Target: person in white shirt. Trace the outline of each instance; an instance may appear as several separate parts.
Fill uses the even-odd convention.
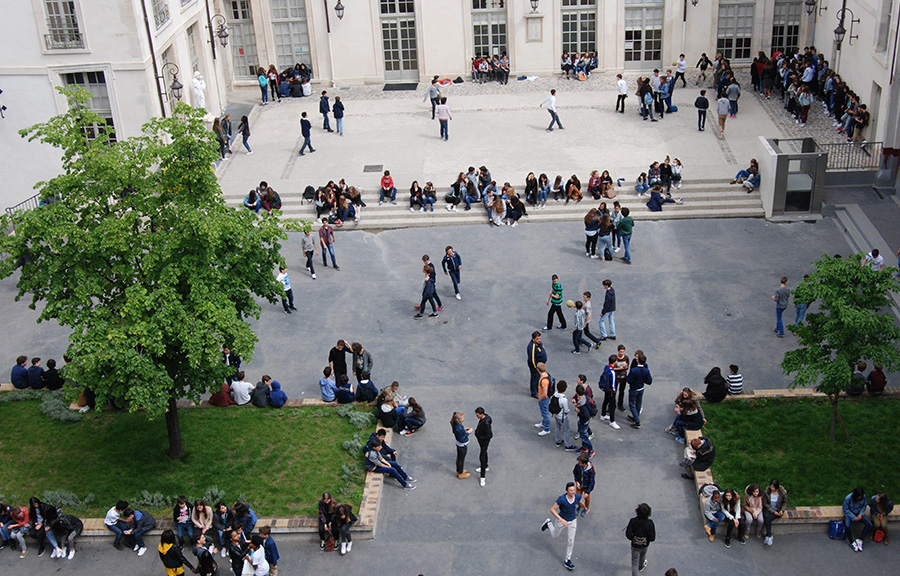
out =
[[[616,111],[624,114],[625,102],[628,95],[628,87],[627,83],[623,78],[621,74],[617,74],[617,90],[618,92],[616,106]]]
[[[555,122],[558,125],[559,129],[564,129],[560,121],[556,111],[556,90],[552,89],[549,96],[538,106],[541,108],[547,103],[547,109],[551,116],[551,122],[547,129],[548,132],[553,131],[553,126]]]
[[[881,271],[884,267],[884,258],[880,254],[879,249],[874,249],[865,256],[863,262],[863,266],[869,266],[872,270],[876,271]]]
[[[686,87],[685,72],[686,72],[687,64],[684,54],[680,54],[676,63],[676,70],[675,79],[676,83],[679,78],[681,78],[684,87]]]
[[[254,534],[249,545],[249,560],[253,567],[254,571],[254,576],[268,576],[269,574],[270,567],[265,557],[265,552],[262,539],[258,534]]]
[[[280,282],[283,286],[284,291],[281,300],[285,314],[291,314],[291,310],[298,310],[294,307],[293,298],[293,294],[290,281],[286,267],[281,267],[280,272],[276,277],[276,281]]]
[[[251,398],[251,393],[254,387],[251,383],[244,381],[245,373],[242,370],[235,375],[235,379],[231,385],[232,398],[236,403],[238,405],[245,405],[249,403]]]
[[[120,519],[121,515],[128,507],[128,502],[120,499],[115,506],[109,509],[105,517],[104,522],[106,528],[115,534],[113,546],[120,550],[124,549],[121,542],[124,532],[127,528],[126,523]]]

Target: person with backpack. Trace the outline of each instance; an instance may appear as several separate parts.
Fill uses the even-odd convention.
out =
[[[644,571],[648,563],[646,557],[647,550],[649,546],[655,539],[655,526],[653,522],[650,518],[651,512],[651,507],[645,503],[641,503],[635,510],[636,517],[631,518],[625,530],[625,536],[631,543],[631,554],[632,576],[638,576],[639,572]],[[666,575],[670,574],[667,570]]]
[[[269,83],[266,75],[266,71],[260,67],[257,71],[257,77],[262,96],[262,103],[264,106],[268,104],[268,85]]]
[[[590,461],[590,454],[582,452],[577,458],[577,462],[573,470],[576,489],[576,493],[582,496],[584,503],[584,508],[578,511],[584,518],[590,510],[590,501],[591,493],[595,486],[596,471]]]
[[[609,426],[617,430],[621,428],[615,421],[617,382],[614,367],[616,360],[616,355],[610,355],[608,358],[608,365],[604,367],[603,372],[598,383],[598,388],[604,392],[604,398],[601,407],[601,415],[600,419],[604,421],[609,421]]]
[[[579,382],[576,386],[575,394],[573,397],[573,402],[577,415],[577,433],[582,443],[580,452],[587,454],[589,458],[593,458],[595,453],[590,438],[590,419],[597,414],[597,408],[592,397],[586,395],[586,389],[582,375],[579,375]]]
[[[635,429],[641,429],[641,423],[640,415],[642,407],[642,402],[644,390],[644,385],[652,385],[652,376],[646,364],[646,358],[643,352],[638,350],[635,356],[636,365],[632,366],[626,379],[629,387],[628,397],[629,407],[631,413],[628,417],[632,423],[631,427]]]
[[[550,434],[550,421],[549,410],[550,396],[555,393],[555,381],[551,375],[546,371],[546,364],[540,361],[536,366],[539,374],[538,389],[538,401],[541,418],[541,422],[535,424],[535,428],[541,428],[537,435],[542,436]]]
[[[561,380],[557,383],[555,392],[551,397],[548,406],[548,412],[553,415],[555,444],[558,448],[564,444],[566,451],[574,451],[578,449],[571,443],[568,416],[570,409],[565,393],[567,386],[566,380]]]

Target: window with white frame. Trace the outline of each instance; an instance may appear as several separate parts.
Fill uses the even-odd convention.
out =
[[[155,24],[157,29],[161,28],[170,18],[168,3],[166,0],[151,0],[152,9],[154,14]]]
[[[47,16],[47,33],[45,37],[45,45],[47,50],[83,49],[85,44],[81,33],[76,12],[75,0],[45,0],[44,4]]]
[[[717,45],[717,51],[722,53],[724,57],[730,60],[749,60],[752,56],[752,38],[755,4],[749,3],[724,4],[720,2],[718,14]]]
[[[198,50],[197,43],[197,32],[198,24],[196,23],[186,29],[186,36],[192,72],[200,71]]]
[[[258,60],[258,50],[256,42],[253,19],[249,0],[228,0],[225,13],[228,19],[229,35],[232,52],[235,76],[243,79],[256,78],[256,72],[260,64]]]
[[[507,14],[504,0],[472,0],[473,7],[472,12],[474,48],[475,55],[479,56],[486,54],[499,56],[507,51]]]
[[[562,6],[561,11],[563,52],[573,53],[592,52],[596,50],[596,21],[597,13],[596,0],[562,0]]]
[[[311,68],[313,64],[310,51],[310,43],[305,0],[270,0],[272,16],[272,24],[276,53],[276,66],[280,71],[297,63],[304,63]]]
[[[655,67],[660,65],[661,59],[663,24],[663,0],[626,0],[625,17],[625,35],[624,58],[627,68],[634,68]]]
[[[799,33],[801,20],[803,9],[803,3],[798,1],[791,2],[776,2],[774,9],[774,15],[772,33],[772,45],[771,50],[773,54],[775,51],[784,52],[795,50],[799,47]]]
[[[891,21],[893,13],[894,0],[881,0],[880,5],[880,16],[877,23],[874,48],[876,52],[883,52],[887,51],[891,27]]]
[[[105,124],[96,124],[84,128],[84,132],[89,139],[94,139],[100,134],[107,133],[110,128],[114,128],[114,122],[109,94],[104,71],[87,71],[67,73],[62,75],[62,80],[65,85],[70,87],[74,86],[83,88],[92,96],[86,104],[91,110],[99,115],[105,120]],[[110,133],[110,142],[116,142],[115,134]]]

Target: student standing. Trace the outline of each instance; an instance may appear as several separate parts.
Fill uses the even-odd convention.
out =
[[[270,576],[277,576],[277,564],[280,557],[277,546],[274,539],[271,535],[271,528],[268,526],[264,526],[259,529],[259,534],[263,541],[263,548],[265,552],[265,557],[270,567]]]
[[[646,557],[647,550],[649,546],[655,539],[656,534],[654,522],[650,519],[651,511],[651,507],[645,503],[641,503],[635,510],[636,516],[630,520],[626,528],[626,537],[631,543],[631,556],[632,576],[638,576],[640,572],[644,571],[648,563]]]
[[[450,276],[453,286],[455,294],[457,300],[461,300],[461,295],[459,289],[459,285],[461,282],[461,276],[460,276],[462,264],[460,255],[449,244],[445,249],[445,255],[442,260],[442,268],[445,274]]]
[[[631,265],[632,262],[630,248],[630,243],[632,236],[634,224],[634,220],[630,215],[630,209],[624,206],[621,210],[622,217],[616,225],[616,228],[618,235],[624,246],[625,253],[621,260],[626,264]]]
[[[252,150],[249,145],[249,138],[251,134],[249,126],[249,121],[247,116],[242,116],[237,132],[241,134],[242,138],[242,142],[244,146],[247,151],[247,155],[252,155]]]
[[[547,103],[547,109],[551,116],[551,121],[547,129],[548,132],[552,132],[554,123],[558,125],[559,129],[563,129],[556,111],[556,90],[551,88],[550,94],[539,106],[540,109]]]
[[[775,302],[776,310],[776,324],[775,333],[777,337],[782,338],[785,336],[783,321],[783,312],[787,308],[790,296],[790,291],[787,287],[788,277],[781,277],[780,286],[775,292],[772,298]]]
[[[726,121],[729,115],[731,108],[730,102],[727,97],[723,96],[717,100],[717,112],[718,118],[719,136],[723,138],[724,134]]]
[[[231,118],[231,114],[226,114],[221,122],[221,126],[223,130],[226,141],[226,154],[232,154],[231,143],[233,139],[233,127]]]
[[[306,230],[301,238],[301,250],[306,257],[306,261],[305,268],[311,273],[311,278],[315,280],[316,276],[314,268],[313,257],[314,251],[317,256],[319,252],[318,247],[311,237],[311,230]]]
[[[437,78],[431,80],[431,85],[427,91],[423,101],[430,99],[432,111],[432,119],[435,119],[436,109],[440,103],[441,95],[440,89]]]
[[[178,576],[185,573],[184,567],[187,566],[192,572],[196,572],[194,567],[184,556],[180,547],[176,545],[176,538],[175,534],[171,529],[167,529],[161,534],[158,549],[159,556],[166,570],[167,576]]]
[[[617,93],[616,111],[624,114],[625,102],[628,95],[628,87],[627,82],[623,79],[622,74],[616,74],[617,82]]]
[[[449,129],[448,122],[453,119],[448,105],[447,104],[447,97],[443,96],[440,99],[440,103],[436,108],[436,112],[440,127],[440,137],[445,141],[449,140]]]
[[[567,544],[564,565],[568,570],[573,571],[575,567],[571,560],[575,540],[577,525],[577,508],[586,508],[581,496],[576,493],[575,482],[568,482],[566,486],[565,494],[561,495],[550,509],[553,519],[547,518],[541,526],[542,531],[550,530],[550,534],[554,538],[558,537],[565,529],[567,533]],[[583,515],[587,516],[587,510]]]
[[[329,118],[328,114],[331,109],[329,103],[329,98],[326,91],[323,90],[321,94],[320,101],[319,110],[323,117],[323,130],[326,130],[328,132],[333,132],[330,126]]]
[[[469,434],[472,433],[472,429],[463,426],[464,416],[463,412],[454,412],[450,422],[456,445],[456,474],[459,479],[465,479],[471,476],[464,468],[465,461],[469,439]]]
[[[283,285],[283,295],[281,296],[281,300],[285,314],[291,314],[291,310],[298,310],[294,307],[293,298],[293,293],[288,273],[286,267],[281,267],[279,273],[276,277],[276,281]]]
[[[333,107],[333,111],[334,117],[336,121],[336,128],[339,135],[343,137],[343,129],[344,105],[341,100],[340,96],[336,96],[335,101]]]
[[[642,407],[642,402],[644,390],[644,385],[652,385],[652,377],[646,363],[646,358],[643,352],[638,351],[635,357],[636,365],[632,366],[626,378],[629,388],[629,395],[628,395],[630,414],[628,417],[632,422],[631,427],[637,429],[641,429],[641,422],[640,415]]]
[[[546,305],[550,307],[547,317],[547,321],[543,330],[548,331],[552,329],[553,323],[553,316],[556,314],[560,322],[557,329],[567,329],[567,324],[561,308],[563,300],[562,296],[563,288],[558,276],[555,273],[551,278],[551,290]],[[602,324],[601,326],[601,334],[603,331]]]
[[[531,340],[527,347],[527,362],[530,374],[530,393],[533,398],[538,398],[538,384],[540,377],[540,373],[537,366],[542,363],[546,365],[547,359],[547,354],[541,342],[542,336],[540,331],[534,331],[531,336]]]
[[[582,496],[584,501],[584,507],[581,511],[582,516],[586,515],[590,509],[590,501],[591,493],[595,486],[596,471],[590,461],[590,453],[583,452],[577,456],[577,462],[573,470],[573,472],[577,494]]]
[[[617,385],[614,367],[616,360],[616,355],[610,355],[608,359],[608,365],[604,367],[603,372],[598,383],[598,388],[604,391],[604,398],[601,407],[601,415],[600,420],[604,420],[609,421],[609,426],[617,430],[621,427],[615,421],[616,397]]]
[[[535,428],[541,428],[537,435],[542,436],[550,434],[550,418],[549,414],[550,392],[551,376],[547,373],[545,363],[540,362],[536,365],[539,373],[538,394],[537,398],[542,421],[535,424]]]
[[[552,397],[548,406],[548,410],[553,416],[555,442],[557,447],[564,446],[566,451],[574,451],[577,449],[571,442],[568,415],[570,411],[568,401],[565,395],[567,388],[567,382],[561,379],[556,386],[556,390]]]
[[[304,141],[299,152],[299,155],[303,156],[305,155],[304,151],[307,147],[312,154],[315,150],[311,144],[311,123],[307,118],[307,114],[305,111],[301,113],[301,118],[300,123],[301,131]]]
[[[602,283],[605,290],[605,294],[604,303],[601,311],[600,328],[600,341],[608,339],[616,340],[614,313],[616,309],[616,300],[615,291],[612,287],[612,281],[606,278]],[[607,320],[609,324],[609,330],[607,333]],[[564,324],[562,327],[565,328]]]
[[[701,90],[699,95],[695,101],[694,105],[698,112],[698,131],[704,131],[707,113],[709,106],[709,101],[706,97],[706,90]]]
[[[327,268],[327,255],[330,254],[334,269],[339,271],[340,269],[336,263],[334,250],[333,246],[335,241],[333,227],[328,224],[328,219],[324,217],[321,219],[322,225],[319,230],[319,237],[322,248],[323,265]]]
[[[479,420],[474,433],[479,444],[480,450],[479,459],[480,467],[475,469],[480,475],[480,486],[485,486],[485,481],[486,473],[489,469],[488,458],[488,447],[492,438],[492,418],[485,412],[484,408],[479,406],[475,409],[476,418]]]

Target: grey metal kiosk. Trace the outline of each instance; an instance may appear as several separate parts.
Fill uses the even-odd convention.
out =
[[[766,218],[777,220],[803,220],[813,218],[820,218],[824,196],[825,176],[828,154],[819,151],[813,138],[782,139],[759,137],[763,151],[758,158],[761,176],[759,189],[764,208]]]

